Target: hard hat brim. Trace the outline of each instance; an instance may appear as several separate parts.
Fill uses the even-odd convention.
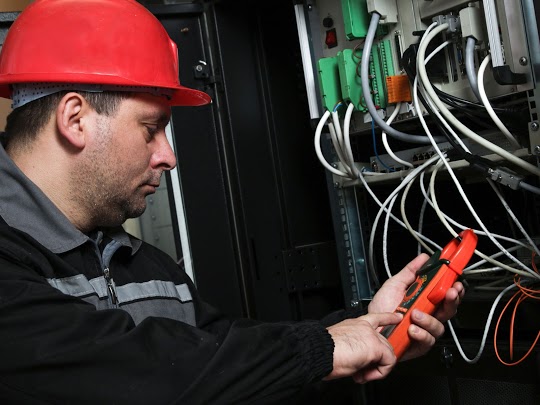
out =
[[[207,93],[180,85],[173,88],[167,88],[167,90],[172,91],[169,100],[170,106],[200,106],[208,104],[212,102],[211,98]],[[4,84],[0,78],[0,98],[12,99],[12,92],[9,84]],[[11,84],[24,83],[24,80],[14,80]],[[78,88],[77,84],[74,84],[74,90]],[[56,82],[43,82],[52,84]],[[107,80],[101,80],[104,82]]]
[[[170,106],[200,106],[208,104],[212,102],[211,97],[207,94],[201,91],[189,88],[182,86],[178,88],[174,89],[174,92],[171,97],[170,102]]]

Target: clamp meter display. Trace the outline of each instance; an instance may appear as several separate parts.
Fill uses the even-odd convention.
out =
[[[417,271],[415,280],[408,289],[402,301],[394,311],[403,314],[403,319],[399,324],[386,326],[381,331],[391,344],[398,359],[400,358],[410,345],[410,339],[408,335],[408,329],[411,324],[411,313],[414,308],[429,314],[433,314],[440,303],[444,300],[447,290],[452,287],[473,255],[477,244],[477,236],[472,230],[468,229],[462,232],[441,250],[436,251],[424,265]]]

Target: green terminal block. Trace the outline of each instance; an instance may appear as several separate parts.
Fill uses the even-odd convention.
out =
[[[382,78],[382,70],[379,52],[376,45],[372,49],[369,67],[370,80],[373,103],[374,103],[377,109],[385,107],[384,103],[385,97],[385,91]]]
[[[373,94],[373,100],[375,105],[379,108],[386,108],[388,104],[387,100],[386,77],[391,76],[395,74],[390,40],[384,40],[372,48],[372,51],[369,70],[371,78],[371,87]]]
[[[361,50],[354,51],[350,49],[346,49],[337,53],[339,72],[341,87],[342,99],[353,103],[356,109],[363,112],[368,111],[363,100],[363,94],[362,90],[359,65],[361,58]]]
[[[339,78],[338,57],[328,57],[326,58],[321,58],[318,62],[318,71],[320,87],[322,95],[322,103],[324,107],[330,111],[333,111],[334,107],[341,99],[340,76]]]
[[[386,109],[388,99],[387,94],[386,77],[395,75],[394,64],[392,54],[392,45],[390,40],[384,40],[379,43],[379,51],[381,59],[382,76],[382,80],[384,89],[384,106]]]
[[[394,65],[393,61],[392,52],[392,45],[390,40],[384,40],[379,43],[379,49],[383,71],[384,76],[391,76],[395,75]]]
[[[343,18],[344,18],[345,31],[347,39],[352,40],[366,37],[370,21],[370,16],[367,10],[367,4],[366,0],[341,0]]]

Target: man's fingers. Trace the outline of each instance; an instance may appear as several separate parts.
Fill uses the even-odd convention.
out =
[[[444,301],[442,303],[434,314],[434,315],[439,321],[444,322],[456,315],[459,306],[465,294],[465,290],[461,282],[456,282],[446,293]]]
[[[375,329],[376,329],[382,326],[398,324],[403,318],[402,314],[398,313],[392,313],[389,312],[385,313],[375,313],[369,314],[362,316],[362,319],[366,321]]]
[[[393,366],[389,365],[379,366],[372,368],[367,368],[359,371],[353,374],[352,378],[355,383],[359,384],[363,384],[367,382],[384,379],[392,370]]]
[[[436,339],[440,338],[444,333],[445,329],[443,324],[438,320],[434,317],[416,309],[412,311],[411,316],[413,324],[409,329],[409,333],[414,326],[420,330],[415,332],[421,333],[422,331]],[[421,338],[422,334],[416,336]],[[415,333],[412,333],[413,337],[415,336]]]

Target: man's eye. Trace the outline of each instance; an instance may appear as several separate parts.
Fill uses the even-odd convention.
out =
[[[158,132],[158,127],[156,126],[146,126],[147,131],[149,136],[152,137]]]

